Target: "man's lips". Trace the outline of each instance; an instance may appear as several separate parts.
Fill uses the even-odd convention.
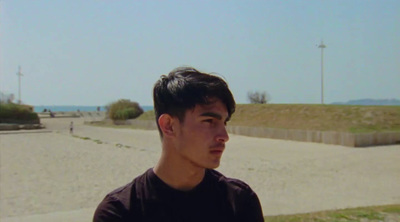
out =
[[[210,152],[210,153],[215,154],[222,154],[225,148],[225,144],[218,144],[216,145],[211,147]]]

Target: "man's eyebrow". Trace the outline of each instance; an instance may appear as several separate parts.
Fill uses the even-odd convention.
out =
[[[200,115],[200,116],[205,117],[211,117],[215,118],[219,120],[222,120],[223,119],[222,115],[218,114],[219,113],[209,112],[205,112],[201,114]],[[229,117],[228,116],[225,120],[226,122],[229,121]]]

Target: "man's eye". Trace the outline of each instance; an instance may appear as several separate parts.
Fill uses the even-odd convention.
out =
[[[207,120],[203,120],[203,122],[212,123],[213,121],[213,119],[205,119]]]

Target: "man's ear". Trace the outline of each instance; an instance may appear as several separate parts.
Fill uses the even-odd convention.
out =
[[[171,115],[167,114],[163,114],[159,117],[158,121],[160,128],[163,133],[164,136],[174,136],[174,122],[175,120]]]

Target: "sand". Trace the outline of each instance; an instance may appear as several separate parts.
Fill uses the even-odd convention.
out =
[[[135,177],[154,165],[160,154],[160,141],[157,131],[103,128],[84,125],[82,118],[54,118],[41,120],[48,127],[44,130],[5,132],[0,132],[0,220],[5,222],[18,221],[91,221],[93,213],[98,204],[108,192],[131,181]],[[258,194],[265,215],[289,214],[342,208],[390,204],[400,204],[400,145],[360,148],[350,148],[341,146],[246,137],[231,134],[219,170],[227,176],[241,179],[248,183]],[[69,121],[74,121],[74,135],[69,134]]]

